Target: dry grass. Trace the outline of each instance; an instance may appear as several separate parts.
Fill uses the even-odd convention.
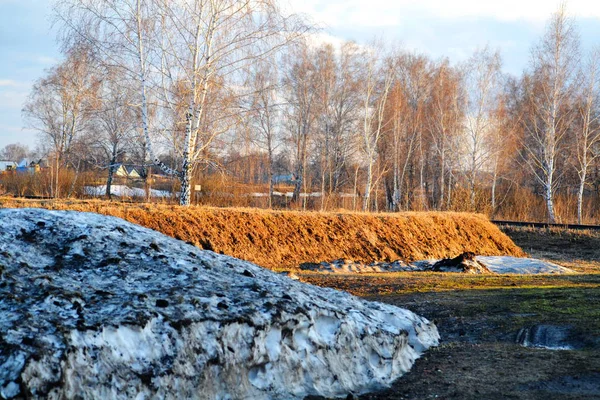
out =
[[[95,200],[91,201],[36,201],[11,198],[0,198],[0,208],[38,207],[59,210],[72,210],[92,212],[119,217],[194,244],[202,248],[244,259],[272,269],[292,268],[304,262],[330,261],[342,258],[363,262],[453,257],[464,251],[472,251],[482,255],[524,255],[523,251],[484,216],[464,213],[407,213],[385,214],[299,212],[287,211],[264,211],[253,209],[225,209],[193,206],[186,208],[168,205],[119,203]]]

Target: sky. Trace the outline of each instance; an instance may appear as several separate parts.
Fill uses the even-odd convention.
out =
[[[478,47],[489,45],[493,49],[499,49],[503,58],[505,72],[518,76],[527,66],[530,50],[543,34],[546,22],[558,5],[560,0],[509,0],[497,1],[463,0],[283,0],[286,8],[304,14],[322,29],[319,34],[325,40],[335,41],[352,40],[365,44],[375,38],[398,43],[407,50],[423,53],[435,58],[448,57],[452,63],[464,62]],[[52,28],[51,0],[0,0],[0,149],[8,144],[17,142],[33,147],[38,143],[38,135],[26,127],[21,117],[21,110],[34,82],[44,75],[45,70],[60,61],[61,57],[56,40],[56,29]],[[600,43],[600,0],[571,0],[567,2],[568,12],[576,18],[584,51]]]

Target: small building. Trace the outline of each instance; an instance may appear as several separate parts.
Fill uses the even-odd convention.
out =
[[[0,160],[0,172],[5,172],[12,171],[16,170],[17,164],[16,162],[5,160]]]
[[[34,162],[30,162],[28,158],[23,158],[18,164],[16,168],[17,173],[35,173],[36,171]]]
[[[297,181],[295,174],[286,174],[282,175],[274,175],[273,178],[273,183],[276,184],[291,184]]]
[[[19,164],[15,166],[15,171],[19,173],[28,173],[32,174],[39,173],[43,169],[47,169],[48,165],[47,160],[41,159],[37,161],[30,161],[26,158],[17,163]]]

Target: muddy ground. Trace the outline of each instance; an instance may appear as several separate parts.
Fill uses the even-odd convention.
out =
[[[544,232],[532,230],[506,230],[514,241],[533,256],[545,258],[579,270],[580,274],[567,276],[466,276],[458,274],[400,273],[386,275],[336,276],[320,274],[301,275],[301,279],[308,282],[344,289],[371,300],[381,301],[407,308],[436,322],[443,340],[438,348],[432,349],[416,362],[412,370],[394,383],[391,388],[377,393],[361,395],[360,399],[382,400],[403,399],[600,399],[600,234],[559,232]],[[537,325],[556,327],[567,333],[565,340],[574,350],[551,350],[525,347],[516,342],[519,330]]]

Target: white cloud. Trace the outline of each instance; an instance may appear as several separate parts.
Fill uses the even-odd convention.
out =
[[[289,0],[292,9],[312,16],[316,22],[321,22],[332,27],[351,26],[360,27],[379,27],[394,26],[413,19],[424,19],[435,18],[444,20],[462,18],[491,18],[503,21],[514,21],[523,20],[536,23],[545,22],[558,7],[560,0],[507,0],[501,1],[461,0],[450,1],[446,0],[394,0]],[[568,10],[572,15],[590,18],[600,18],[600,1],[572,0],[568,4]]]
[[[347,41],[343,39],[325,32],[319,32],[313,33],[308,35],[309,44],[316,47],[326,44],[332,45],[335,49],[339,49]]]
[[[0,87],[18,87],[22,85],[22,83],[14,80],[8,79],[0,79]]]
[[[536,0],[505,0],[501,2],[470,0],[447,1],[443,0],[426,0],[418,3],[414,10],[427,12],[437,17],[449,19],[465,17],[487,17],[505,21],[527,20],[532,21],[544,21],[557,9],[560,1]],[[569,12],[575,15],[594,17],[600,17],[600,3],[593,3],[587,0],[571,0],[568,5]],[[398,8],[405,6],[410,7],[416,3],[408,0],[395,3]]]

